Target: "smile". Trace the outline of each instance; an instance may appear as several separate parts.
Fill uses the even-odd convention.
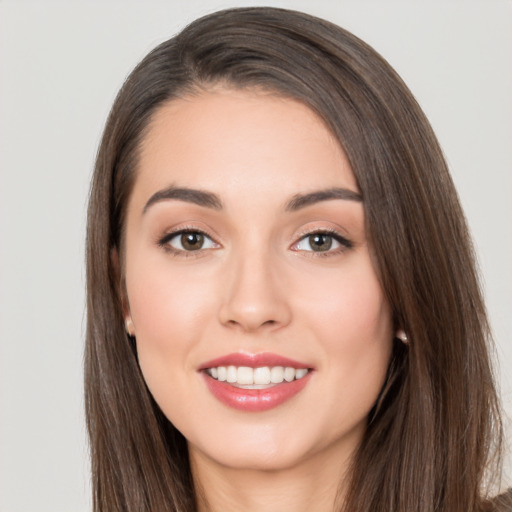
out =
[[[233,409],[245,412],[262,412],[276,407],[290,400],[303,390],[311,379],[314,369],[308,365],[276,354],[264,353],[256,354],[235,353],[204,363],[199,370],[210,393],[223,404]]]
[[[309,370],[305,368],[301,368],[297,369],[292,367],[275,366],[271,367],[266,366],[253,368],[246,366],[234,366],[219,366],[206,369],[205,372],[214,379],[220,382],[226,382],[236,387],[247,389],[265,389],[284,382],[290,382],[301,379],[306,376]]]

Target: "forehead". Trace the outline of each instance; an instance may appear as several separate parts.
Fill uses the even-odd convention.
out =
[[[258,193],[290,195],[314,189],[333,187],[342,187],[357,191],[357,184],[344,151],[320,118],[308,107],[297,101],[251,90],[218,89],[170,101],[160,108],[154,115],[142,142],[135,190],[139,195],[148,196],[160,188],[171,185],[200,187],[226,195],[237,194],[242,189]]]

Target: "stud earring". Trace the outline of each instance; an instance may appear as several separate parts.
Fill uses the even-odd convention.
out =
[[[409,344],[409,340],[407,335],[403,329],[398,329],[396,333],[396,338],[400,339],[405,345]]]
[[[130,337],[134,337],[134,328],[133,323],[131,317],[129,317],[125,319],[125,329],[127,333]]]

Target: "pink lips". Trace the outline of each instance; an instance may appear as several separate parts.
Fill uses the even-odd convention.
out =
[[[234,353],[214,359],[205,363],[200,366],[199,370],[202,370],[213,367],[234,365],[232,366],[245,366],[253,368],[267,366],[271,367],[274,366],[293,367],[297,369],[304,368],[310,368],[309,365],[281,356],[275,354],[269,353],[247,354],[249,353]]]
[[[311,368],[309,365],[271,353],[248,354],[244,353],[233,353],[207,362],[201,365],[199,369],[202,373],[205,382],[210,391],[219,401],[232,408],[249,412],[262,412],[278,406],[290,399],[302,390],[309,381],[312,371],[301,379],[274,385],[266,389],[244,389],[233,386],[226,382],[221,382],[213,378],[203,371],[209,368],[223,366],[245,366],[254,368],[266,366],[271,367],[275,366],[292,367],[297,369],[304,368]]]

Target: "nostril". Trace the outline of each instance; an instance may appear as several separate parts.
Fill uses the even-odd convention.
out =
[[[240,328],[247,331],[252,331],[260,329],[269,329],[274,328],[280,324],[279,320],[271,319],[260,321],[259,322],[257,318],[253,319],[249,318],[233,319],[233,318],[226,321],[226,322],[223,324],[232,328]]]

